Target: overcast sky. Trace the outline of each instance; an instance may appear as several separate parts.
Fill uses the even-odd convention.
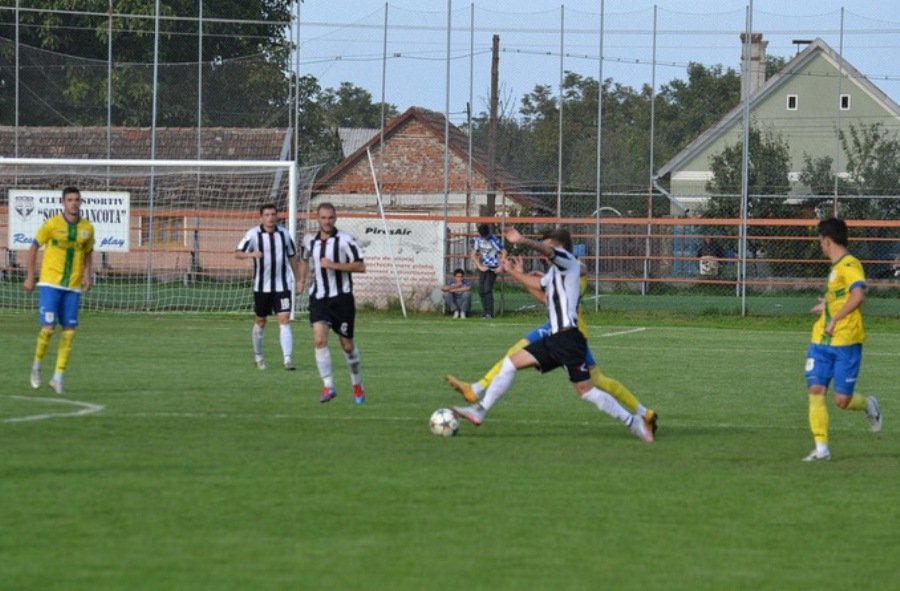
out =
[[[388,24],[384,99],[402,110],[416,105],[444,112],[447,97],[447,49],[448,1],[426,0],[387,3],[374,0],[305,0],[300,11],[301,74],[313,74],[323,87],[336,87],[345,80],[370,91],[377,102],[381,99],[386,11]],[[473,3],[453,0],[451,12],[449,107],[453,121],[462,123],[471,94],[475,113],[486,111],[490,85],[491,38],[496,33],[500,38],[500,77],[502,98],[516,111],[523,95],[544,84],[557,92],[562,54],[562,68],[596,80],[599,75],[601,0],[558,2],[546,0],[483,0]],[[602,77],[635,88],[653,83],[658,87],[684,75],[689,61],[740,69],[740,33],[745,30],[748,1],[729,0],[605,0]],[[799,50],[794,41],[821,38],[896,101],[900,103],[900,2],[893,0],[757,0],[753,2],[752,29],[765,35],[769,54],[790,58]]]

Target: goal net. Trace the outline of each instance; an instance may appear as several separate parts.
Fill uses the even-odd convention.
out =
[[[74,185],[82,191],[82,214],[95,225],[93,289],[82,297],[83,310],[232,312],[252,310],[251,265],[234,257],[235,246],[248,228],[259,223],[259,206],[274,202],[283,217],[282,222],[297,240],[297,211],[304,211],[318,166],[298,168],[293,162],[264,161],[59,160],[47,159],[0,159],[0,289],[0,310],[35,310],[36,296],[22,290],[28,250],[38,227],[47,218],[61,211],[61,188]]]

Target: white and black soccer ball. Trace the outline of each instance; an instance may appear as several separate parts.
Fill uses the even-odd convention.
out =
[[[451,437],[457,435],[459,428],[459,420],[453,411],[447,408],[442,408],[437,410],[431,415],[429,423],[431,432],[436,435],[446,437]]]

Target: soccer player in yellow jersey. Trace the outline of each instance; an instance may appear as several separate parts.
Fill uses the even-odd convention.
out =
[[[809,402],[809,422],[816,446],[803,461],[829,460],[831,456],[828,444],[829,419],[825,396],[832,379],[836,407],[846,410],[864,411],[872,432],[880,432],[882,425],[880,409],[876,397],[853,394],[861,366],[864,332],[861,308],[865,298],[865,274],[860,261],[848,252],[848,227],[842,219],[830,218],[820,222],[818,228],[821,250],[831,263],[825,295],[811,311],[819,316],[812,329],[811,342],[808,348],[805,370]]]
[[[26,292],[31,293],[35,286],[35,272],[38,249],[45,246],[38,283],[39,291],[39,321],[41,325],[30,376],[31,386],[36,389],[40,387],[42,362],[57,324],[61,325],[62,330],[57,352],[55,372],[48,385],[59,395],[63,395],[63,374],[67,366],[78,321],[81,291],[88,291],[91,286],[92,258],[94,243],[94,229],[91,223],[80,215],[82,199],[79,189],[71,186],[62,190],[62,213],[47,219],[39,229],[28,253],[26,278],[23,286]]]
[[[630,412],[638,415],[643,419],[646,428],[655,434],[658,427],[658,414],[652,409],[645,407],[631,391],[622,383],[602,373],[599,368],[589,346],[586,352],[585,363],[589,371],[590,380],[594,386],[610,394]],[[496,363],[479,381],[469,384],[451,375],[445,376],[448,383],[470,403],[476,403],[501,369],[505,359],[530,344],[539,340],[550,333],[549,322],[528,333],[508,350],[505,356]],[[589,335],[580,305],[578,311],[578,329],[587,339]],[[585,293],[587,286],[584,265],[582,265],[582,275],[580,279],[581,295]]]

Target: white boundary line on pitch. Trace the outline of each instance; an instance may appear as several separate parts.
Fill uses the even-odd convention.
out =
[[[12,399],[41,402],[61,403],[81,407],[81,409],[76,411],[63,413],[51,413],[9,418],[0,420],[3,423],[11,423],[43,420],[53,418],[58,418],[84,416],[102,411],[105,407],[102,405],[60,398],[46,398],[15,396],[8,396]]]
[[[645,331],[648,329],[645,327],[639,327],[637,328],[629,329],[615,332],[605,333],[598,335],[601,337],[607,337],[627,335]]]

